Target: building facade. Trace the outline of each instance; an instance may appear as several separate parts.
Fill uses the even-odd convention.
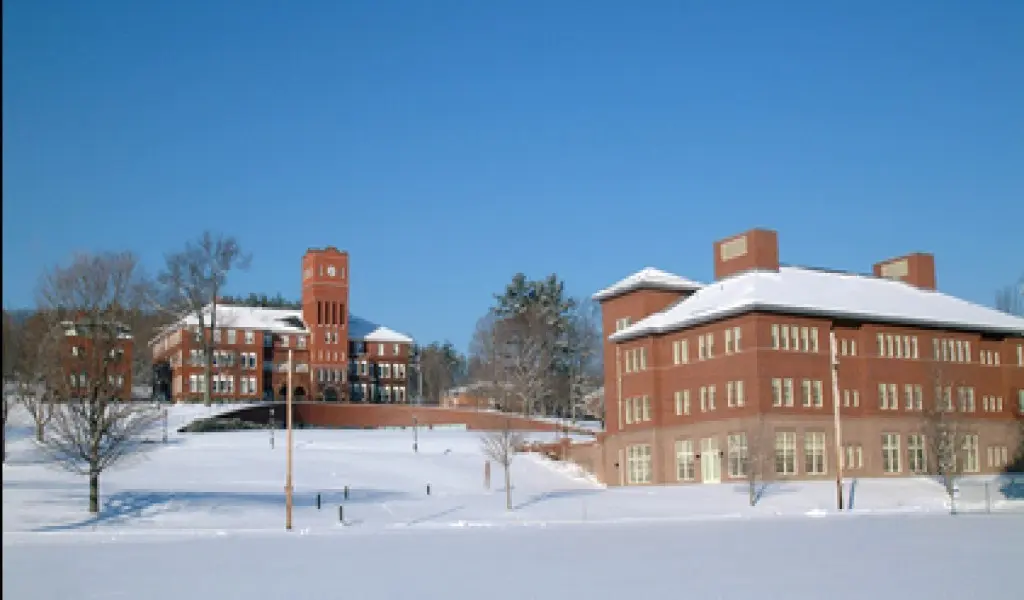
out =
[[[412,338],[349,313],[349,253],[329,247],[308,250],[302,258],[301,310],[227,305],[217,305],[216,328],[211,329],[208,306],[202,329],[196,315],[190,314],[160,333],[151,344],[162,394],[175,401],[201,400],[206,385],[203,335],[214,345],[212,395],[217,400],[237,402],[282,399],[287,395],[290,368],[293,396],[299,400],[320,400],[330,402],[407,403],[407,386]]]
[[[61,389],[62,394],[69,398],[81,398],[95,392],[107,398],[125,401],[133,399],[132,371],[134,340],[130,329],[126,326],[114,323],[93,324],[83,317],[60,322],[65,343],[60,350],[64,356],[63,371],[66,375],[68,387],[66,393]],[[101,331],[93,331],[96,326]]]
[[[768,478],[835,478],[837,465],[847,477],[898,476],[931,472],[936,462],[936,438],[956,433],[958,469],[966,474],[1002,471],[1018,451],[1024,416],[1024,320],[937,292],[934,257],[918,253],[875,264],[871,276],[780,265],[777,232],[758,229],[714,243],[715,283],[703,284],[648,268],[594,295],[601,304],[605,344],[605,435],[602,469],[610,485],[718,482],[745,479],[753,470]]]

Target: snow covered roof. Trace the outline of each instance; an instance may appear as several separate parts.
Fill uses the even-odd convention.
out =
[[[899,281],[862,275],[830,272],[797,267],[780,267],[779,271],[751,271],[705,286],[690,297],[644,319],[610,336],[611,341],[622,341],[651,334],[672,331],[756,310],[783,312],[832,317],[848,318],[1024,336],[1024,319],[939,292],[920,288]]]
[[[652,267],[647,267],[592,295],[595,300],[605,300],[638,289],[657,289],[687,291],[697,290],[703,287],[701,283]]]
[[[217,327],[259,330],[288,334],[310,333],[303,320],[301,310],[242,306],[236,305],[217,305]],[[355,315],[349,315],[349,338],[353,340],[390,343],[413,343],[413,338]],[[179,326],[198,326],[198,320],[195,314],[190,314],[181,321]]]

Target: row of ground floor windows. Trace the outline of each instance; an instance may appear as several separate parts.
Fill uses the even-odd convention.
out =
[[[727,435],[725,451],[720,448],[718,437],[701,438],[697,444],[691,439],[676,440],[674,450],[676,479],[680,482],[718,483],[724,473],[730,479],[745,479],[750,472],[759,477],[769,473],[781,476],[824,475],[828,473],[828,452],[824,432],[804,432],[800,445],[795,432],[775,432],[773,446],[766,452],[760,451],[756,442],[751,446],[745,433]],[[887,474],[921,474],[929,471],[929,455],[933,461],[937,451],[929,446],[924,434],[910,434],[882,433],[880,441],[881,470]],[[637,444],[626,447],[626,484],[642,484],[654,482],[652,445]],[[965,473],[977,473],[982,469],[979,435],[963,435],[957,442],[961,451],[948,453],[951,459],[958,462],[957,469]],[[840,459],[844,470],[855,472],[864,468],[864,453],[862,444],[844,444]],[[990,446],[986,448],[987,467],[1002,468],[1009,462],[1007,446]]]

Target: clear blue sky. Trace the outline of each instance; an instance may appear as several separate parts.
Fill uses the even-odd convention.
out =
[[[465,347],[477,318],[517,270],[536,278],[557,271],[574,294],[587,294],[649,264],[700,280],[712,278],[712,241],[757,225],[778,229],[783,261],[867,272],[873,262],[912,251],[934,251],[941,289],[989,305],[996,288],[1016,280],[1024,265],[1024,1],[763,2],[759,1],[347,1],[178,0],[174,2],[5,0],[3,7],[3,300],[6,306],[31,306],[39,272],[80,250],[135,249],[154,272],[164,256],[207,228],[236,235],[255,254],[251,270],[232,277],[229,291],[299,294],[301,255],[308,246],[334,245],[351,251],[353,311],[425,340],[448,338]]]

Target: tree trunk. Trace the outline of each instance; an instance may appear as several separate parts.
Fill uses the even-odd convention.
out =
[[[35,438],[38,443],[42,443],[44,440],[44,422],[41,414],[39,414],[35,420]]]
[[[99,514],[99,473],[95,472],[90,472],[89,477],[89,512],[93,514]]]
[[[507,463],[504,467],[505,490],[506,492],[506,506],[507,510],[512,510],[511,480],[511,476],[510,469]]]
[[[756,479],[752,474],[748,474],[748,488],[749,504],[752,508],[756,503]]]

